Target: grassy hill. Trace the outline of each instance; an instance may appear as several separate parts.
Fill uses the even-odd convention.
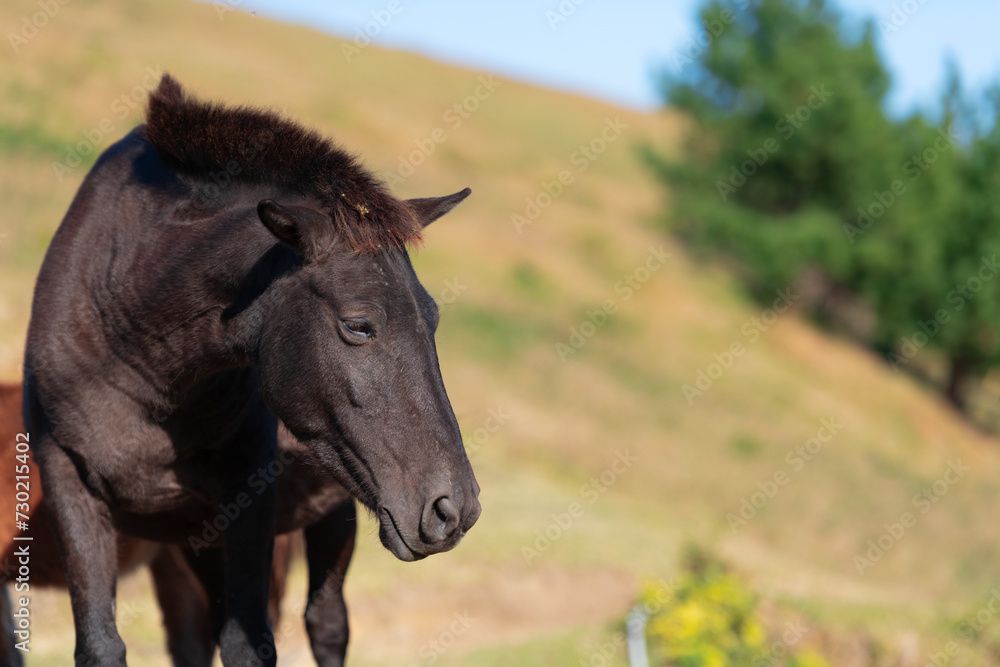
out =
[[[946,645],[961,617],[983,609],[999,579],[1000,532],[995,529],[1000,453],[996,441],[974,430],[923,386],[849,343],[828,336],[794,314],[761,312],[722,270],[694,262],[658,226],[665,200],[637,159],[636,147],[648,141],[667,151],[681,135],[684,123],[669,114],[642,114],[497,78],[412,55],[368,47],[347,62],[336,38],[205,4],[75,0],[61,7],[35,35],[0,51],[0,378],[18,377],[33,281],[48,241],[94,156],[140,121],[145,89],[164,70],[204,97],[277,107],[333,136],[382,173],[400,175],[401,161],[421,164],[393,187],[402,197],[446,194],[470,185],[473,197],[430,230],[414,262],[427,290],[444,306],[439,342],[443,372],[483,490],[484,516],[458,550],[414,564],[398,563],[379,546],[373,523],[367,521],[347,587],[353,622],[352,664],[485,665],[578,665],[615,631],[642,583],[674,575],[682,543],[697,541],[728,559],[770,606],[808,618],[808,637],[839,665],[872,664],[856,656],[880,652],[908,666]],[[134,665],[163,665],[159,620],[144,573],[121,584],[119,617]],[[34,599],[36,648],[29,665],[68,664],[72,651],[66,595],[45,592]],[[305,583],[299,567],[287,604],[289,624],[278,632],[283,664],[309,664],[299,620]],[[34,1],[0,3],[0,27],[17,35],[40,7]],[[992,664],[983,643],[957,639],[961,650],[954,664]],[[585,510],[564,529],[557,524],[575,501]],[[456,613],[474,619],[462,633],[447,634]],[[703,388],[701,395],[684,394],[684,384]],[[431,640],[449,648],[434,654]]]

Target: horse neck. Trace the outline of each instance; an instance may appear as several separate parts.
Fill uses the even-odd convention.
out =
[[[181,229],[176,235],[159,239],[160,259],[155,270],[134,279],[130,291],[133,297],[116,309],[115,328],[125,343],[130,365],[155,383],[162,393],[184,392],[196,379],[227,369],[255,365],[252,343],[258,334],[266,313],[267,291],[276,278],[287,272],[294,263],[294,254],[275,240],[256,218],[255,211],[245,210],[216,219],[203,220]]]

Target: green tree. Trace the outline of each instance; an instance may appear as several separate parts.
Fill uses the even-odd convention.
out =
[[[1000,255],[1000,126],[997,121],[995,90],[983,96],[987,104],[963,104],[958,77],[954,76],[944,101],[944,119],[932,137],[925,139],[925,157],[949,138],[954,146],[940,156],[938,163],[926,165],[925,174],[932,177],[920,192],[926,207],[919,211],[933,231],[937,253],[932,279],[941,285],[938,291],[944,293],[934,306],[937,314],[948,318],[928,343],[943,352],[950,362],[950,374],[945,389],[946,395],[955,406],[963,407],[965,382],[971,376],[979,376],[1000,361],[1000,266],[996,263]],[[932,318],[931,308],[913,308],[917,317]],[[889,358],[896,359],[914,345],[912,339]],[[919,330],[933,329],[929,319],[922,319]],[[910,265],[910,272],[921,273],[921,265]],[[967,135],[964,141],[956,141],[955,134]]]
[[[873,42],[873,25],[865,25],[854,44],[844,38],[840,16],[820,2],[801,3],[790,0],[752,0],[744,11],[725,1],[710,2],[702,11],[702,22],[718,32],[694,62],[679,62],[680,70],[664,77],[667,103],[688,113],[692,124],[683,155],[678,162],[650,154],[650,158],[673,192],[673,229],[696,246],[715,249],[736,258],[752,291],[765,296],[793,284],[807,269],[820,270],[824,297],[857,283],[856,268],[842,222],[856,220],[858,205],[871,199],[876,188],[889,186],[892,172],[900,163],[890,124],[882,110],[890,79],[879,61]]]
[[[945,394],[960,406],[965,379],[997,362],[997,335],[1000,313],[993,283],[975,278],[997,245],[999,131],[995,123],[976,123],[955,76],[945,96],[940,121],[914,116],[897,122],[885,113],[890,79],[876,52],[874,23],[851,24],[821,0],[750,0],[742,10],[736,3],[714,0],[700,12],[708,44],[698,53],[685,53],[663,79],[666,103],[685,112],[690,121],[681,155],[667,158],[648,149],[645,155],[670,191],[670,228],[695,249],[730,258],[753,295],[770,301],[775,290],[793,288],[805,296],[800,305],[820,320],[846,330],[884,354],[895,369],[903,368],[924,347],[941,351],[951,365]],[[957,141],[951,129],[963,124],[978,129],[964,142]]]

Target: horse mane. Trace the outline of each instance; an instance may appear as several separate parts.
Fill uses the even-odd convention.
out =
[[[272,184],[285,191],[315,198],[331,217],[335,226],[356,252],[373,251],[384,246],[402,247],[420,240],[422,227],[408,206],[388,193],[384,185],[355,158],[320,134],[274,112],[245,106],[233,107],[201,101],[186,93],[173,77],[164,73],[156,90],[150,94],[143,134],[165,162],[177,171],[206,185],[232,182],[259,185]]]

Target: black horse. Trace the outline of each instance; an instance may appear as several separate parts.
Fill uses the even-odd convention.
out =
[[[87,176],[50,245],[36,285],[25,358],[24,415],[55,528],[72,600],[78,665],[125,665],[125,647],[115,628],[116,530],[142,538],[188,544],[223,514],[219,571],[224,610],[220,625],[221,656],[225,665],[275,665],[274,641],[266,621],[271,552],[276,520],[275,478],[277,418],[345,488],[379,518],[381,543],[401,560],[410,561],[455,547],[479,516],[478,490],[439,371],[434,341],[437,307],[415,277],[405,246],[419,240],[422,228],[466,198],[468,189],[447,197],[399,201],[347,154],[317,134],[268,112],[200,103],[166,75],[149,100],[147,122],[105,151]]]

